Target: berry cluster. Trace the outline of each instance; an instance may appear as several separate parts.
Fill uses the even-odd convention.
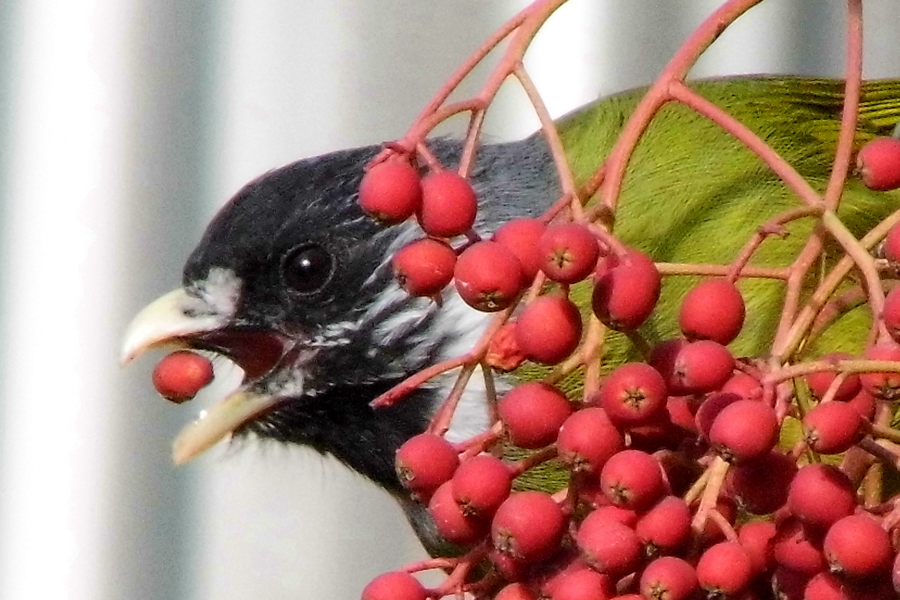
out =
[[[759,358],[734,356],[727,346],[741,333],[747,312],[737,276],[703,278],[683,296],[676,318],[682,335],[644,348],[644,359],[613,367],[594,390],[573,401],[558,386],[563,375],[584,364],[586,319],[629,336],[639,348],[645,345],[637,330],[656,309],[662,278],[651,256],[623,244],[591,221],[569,217],[511,220],[485,240],[472,229],[477,209],[476,196],[464,178],[441,171],[421,178],[408,157],[374,164],[363,181],[359,201],[371,216],[391,225],[415,216],[426,236],[399,250],[393,261],[395,277],[408,293],[438,300],[449,284],[475,310],[503,311],[480,364],[484,369],[508,371],[528,361],[555,367],[544,380],[521,383],[493,401],[497,422],[488,432],[456,444],[444,439],[446,411],[440,411],[431,428],[403,444],[396,456],[397,475],[413,497],[425,505],[441,537],[460,552],[458,556],[436,559],[376,578],[363,593],[363,600],[426,600],[462,593],[501,600],[564,600],[729,598],[770,598],[773,592],[786,599],[889,598],[899,583],[900,496],[886,499],[871,494],[881,464],[900,465],[900,434],[889,427],[893,404],[900,396],[900,372],[871,369],[865,361],[900,361],[900,286],[886,294],[883,319],[890,336],[870,345],[861,358],[835,352],[812,362],[783,366]],[[865,184],[881,190],[900,160],[887,156],[899,145],[875,140],[858,153],[859,173]],[[430,568],[443,568],[450,577],[438,588],[426,589],[411,573]],[[882,250],[890,262],[900,257],[900,226],[892,228]],[[590,314],[583,317],[574,298],[589,283]],[[466,238],[459,250],[450,244],[457,235]],[[425,209],[433,195],[442,199]]]

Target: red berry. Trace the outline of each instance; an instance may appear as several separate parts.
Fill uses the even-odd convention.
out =
[[[452,171],[438,171],[425,176],[421,181],[422,197],[417,213],[417,220],[424,231],[431,236],[449,238],[464,234],[473,228],[477,210],[477,201],[474,190],[468,181],[457,173]]]
[[[876,401],[872,394],[862,387],[857,394],[846,403],[853,407],[860,415],[865,420],[870,421],[874,419],[877,406]]]
[[[453,496],[462,509],[463,514],[477,516],[491,516],[509,495],[512,483],[513,475],[506,463],[497,457],[487,454],[482,454],[464,461],[459,467],[451,480]]]
[[[732,375],[721,388],[722,392],[736,393],[746,399],[757,400],[761,398],[762,392],[762,386],[758,379],[744,373],[739,372]]]
[[[620,523],[632,529],[637,525],[638,519],[637,513],[633,510],[609,504],[595,508],[592,513],[595,519],[605,519]]]
[[[608,375],[599,392],[600,404],[614,423],[625,426],[638,424],[646,422],[663,411],[667,396],[667,391],[663,377],[650,365],[643,363],[628,363],[618,367]]]
[[[527,491],[512,494],[498,509],[491,524],[491,533],[494,547],[500,551],[526,563],[546,558],[559,548],[565,528],[566,520],[560,507],[549,494],[535,491]]]
[[[638,450],[626,449],[612,456],[603,467],[600,478],[602,488],[607,497],[615,504],[639,511],[647,509],[659,500],[667,492],[660,465],[651,455]]]
[[[827,571],[823,571],[813,576],[807,583],[803,593],[803,600],[888,600],[896,597],[893,592],[887,584],[879,580],[850,581]]]
[[[773,558],[780,565],[792,570],[811,576],[826,567],[825,559],[821,549],[822,536],[819,531],[805,526],[797,519],[792,517],[785,520],[780,523],[775,537],[773,541]]]
[[[860,373],[861,386],[876,398],[888,401],[895,401],[900,399],[900,372],[890,372],[876,373]],[[892,341],[877,344],[866,349],[863,358],[872,360],[900,362],[900,344]]]
[[[206,358],[190,351],[176,351],[162,358],[154,369],[152,376],[153,385],[160,395],[173,402],[179,403],[192,399],[200,390],[211,382],[214,374],[211,362]]]
[[[742,328],[745,316],[745,307],[743,297],[734,283],[725,279],[710,279],[700,283],[688,292],[682,302],[679,313],[679,325],[684,335],[689,339],[708,339],[726,345],[735,339]]]
[[[486,536],[489,528],[489,520],[472,515],[465,514],[462,508],[453,496],[452,483],[448,481],[441,485],[433,494],[428,503],[428,512],[431,516],[437,531],[442,538],[451,544],[464,545],[475,543]]]
[[[738,530],[738,541],[747,552],[753,563],[755,573],[761,573],[768,570],[772,566],[774,541],[777,531],[775,523],[771,521],[761,520],[747,522]]]
[[[689,343],[681,348],[676,358],[674,371],[670,379],[676,383],[674,389],[669,385],[673,393],[708,393],[719,389],[732,375],[734,367],[734,359],[731,353],[725,346],[710,340],[699,340]]]
[[[404,572],[389,572],[378,576],[365,587],[362,593],[361,600],[426,600],[427,595],[424,587],[411,574]]]
[[[882,318],[890,336],[896,341],[900,338],[900,286],[895,286],[886,295],[882,313]]]
[[[425,238],[413,242],[405,246],[395,253],[392,259],[392,267],[395,279],[404,290],[412,296],[423,297],[428,297],[436,295],[448,285],[453,277],[456,260],[456,254],[452,248],[444,242],[430,238]]]
[[[492,238],[496,242],[507,248],[516,256],[520,263],[525,281],[524,285],[528,285],[533,280],[540,268],[541,262],[541,257],[538,251],[538,243],[546,228],[545,224],[540,219],[522,218],[517,218],[506,223],[496,230]]]
[[[857,155],[857,171],[865,186],[873,190],[882,191],[888,191],[900,187],[900,139],[892,137],[878,137],[867,142],[860,150]]]
[[[480,241],[466,248],[458,257],[454,272],[456,288],[461,298],[472,307],[485,312],[494,312],[509,307],[521,291],[522,274],[518,259],[507,249],[493,241]]]
[[[816,406],[807,413],[803,420],[804,438],[811,449],[818,453],[833,454],[843,453],[858,442],[864,434],[862,418],[856,408],[847,403],[841,402],[828,402]]]
[[[552,600],[607,600],[614,595],[614,584],[607,575],[595,571],[578,561],[579,568],[567,569],[549,579],[541,588],[541,599]]]
[[[725,488],[738,502],[741,508],[750,513],[757,514],[770,514],[786,504],[789,487],[799,469],[793,458],[776,450],[753,460],[743,461],[732,466],[726,476]]]
[[[733,393],[722,392],[710,394],[702,401],[696,411],[694,418],[697,430],[705,439],[709,439],[711,428],[715,420],[724,409],[734,403],[741,401],[742,397]]]
[[[560,459],[571,471],[598,474],[609,458],[624,448],[624,441],[620,432],[616,429],[603,409],[598,407],[588,407],[575,412],[564,421],[558,434],[557,445]]]
[[[889,231],[884,241],[883,248],[884,254],[887,259],[893,262],[900,262],[900,225],[895,224]]]
[[[363,177],[359,189],[359,202],[362,209],[374,219],[385,225],[390,225],[402,222],[414,214],[421,204],[422,190],[418,172],[409,162],[401,160],[390,160],[376,165],[369,169]]]
[[[834,523],[829,529],[824,539],[823,548],[826,558],[832,569],[849,577],[867,577],[886,572],[894,554],[889,534],[872,517],[862,514],[846,516]]]
[[[521,583],[511,583],[503,588],[494,596],[494,600],[537,600],[537,598],[526,586]]]
[[[762,402],[754,400],[739,400],[724,408],[715,418],[711,426],[709,436],[711,442],[727,460],[735,462],[757,458],[769,453],[777,443],[780,429],[774,409]]]
[[[746,550],[738,542],[722,542],[709,548],[701,555],[696,568],[697,576],[701,587],[711,594],[715,594],[723,596],[734,596],[738,594],[748,586],[754,574],[753,562]]]
[[[571,354],[577,347],[580,341],[582,330],[581,316],[576,305],[566,297],[554,294],[536,298],[526,306],[516,321],[515,336],[519,348],[529,360],[549,365],[559,363]]]
[[[829,388],[836,377],[836,372],[832,371],[817,371],[806,375],[805,379],[811,391],[817,398],[821,399]],[[844,401],[851,399],[860,390],[860,383],[859,376],[855,374],[849,374],[839,386],[833,400]],[[834,362],[853,358],[850,354],[839,352],[823,355],[820,360]]]
[[[636,525],[635,530],[645,549],[645,553],[649,556],[674,553],[686,543],[690,536],[691,530],[691,511],[683,499],[676,496],[666,496],[641,516]]]
[[[565,284],[574,284],[586,278],[595,268],[600,251],[596,236],[585,226],[578,223],[563,223],[549,226],[539,240],[538,251],[541,261],[541,268],[550,280]]]
[[[592,306],[594,314],[605,324],[612,329],[625,331],[637,329],[650,315],[658,300],[661,284],[661,277],[652,260],[647,255],[630,248],[624,257],[610,255],[599,260],[595,272],[595,282],[592,297]]]
[[[576,541],[583,560],[595,570],[608,575],[613,579],[617,579],[634,571],[639,561],[641,549],[640,540],[632,529],[621,523],[598,516],[596,511],[591,513],[583,520],[576,535]]]
[[[787,504],[790,511],[806,524],[823,528],[852,513],[856,506],[856,496],[854,488],[848,477],[835,466],[822,464],[810,464],[801,468],[790,485]]]
[[[541,382],[527,382],[516,387],[505,395],[498,403],[498,413],[513,444],[524,448],[539,448],[554,442],[561,426],[572,411],[571,405],[562,393],[552,386]]]
[[[664,556],[653,561],[645,568],[641,576],[639,586],[642,596],[649,600],[685,600],[691,597],[699,587],[696,569],[683,559],[672,556]]]
[[[422,501],[427,501],[438,487],[451,478],[459,464],[458,454],[453,445],[441,436],[429,433],[422,433],[409,439],[398,449],[396,457],[396,472],[401,483]]]

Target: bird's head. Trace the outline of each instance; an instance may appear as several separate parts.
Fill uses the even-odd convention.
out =
[[[393,470],[393,453],[404,440],[423,430],[441,396],[441,384],[424,387],[410,400],[392,408],[373,410],[368,402],[423,366],[463,350],[478,336],[483,316],[452,299],[440,310],[429,300],[408,297],[392,279],[389,259],[395,248],[419,235],[413,225],[381,228],[357,206],[357,189],[366,164],[379,149],[372,146],[300,161],[266,174],[245,186],[216,216],[184,266],[182,286],[154,301],[137,315],[127,330],[121,358],[128,362],[150,348],[191,348],[227,357],[242,368],[245,376],[239,388],[183,430],[174,445],[174,461],[184,463],[225,437],[249,434],[305,445],[333,455],[390,490],[398,487]]]
[[[189,348],[227,357],[244,370],[240,387],[187,426],[174,442],[174,461],[183,464],[224,438],[250,435],[304,445],[334,456],[378,484],[404,497],[394,470],[394,452],[407,439],[423,430],[454,381],[452,375],[432,381],[395,406],[375,410],[370,401],[425,366],[467,352],[481,335],[488,316],[465,305],[452,290],[445,291],[442,307],[428,299],[409,297],[391,277],[390,257],[399,247],[423,234],[413,222],[383,229],[358,208],[357,192],[365,167],[380,148],[366,147],[303,160],[270,172],[245,186],[216,216],[184,266],[182,286],[157,299],[138,314],[127,328],[121,357],[126,363],[151,348]],[[520,142],[483,146],[471,179],[480,198],[478,230],[487,233],[512,216],[535,214],[558,192],[552,162],[540,136]],[[471,382],[451,423],[450,439],[471,436],[489,424],[484,392]],[[448,166],[458,159],[461,143],[437,139],[431,149]]]

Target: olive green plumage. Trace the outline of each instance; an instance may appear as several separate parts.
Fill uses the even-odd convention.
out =
[[[760,225],[773,216],[802,205],[762,161],[715,124],[674,101],[664,106],[644,135],[630,161],[615,218],[615,233],[625,244],[639,248],[660,262],[729,264]],[[746,125],[786,160],[820,193],[827,185],[839,132],[843,92],[843,81],[794,77],[735,77],[692,82],[690,87]],[[559,120],[558,127],[577,182],[584,182],[611,150],[621,129],[647,89],[638,89],[603,98]],[[742,279],[739,283],[747,305],[747,317],[741,336],[730,346],[737,356],[765,355],[770,348],[782,307],[784,282],[758,279]],[[863,85],[855,149],[873,137],[890,134],[900,119],[900,80],[869,81]],[[845,188],[838,215],[857,238],[900,206],[900,192],[870,192],[852,174]],[[839,318],[819,339],[803,348],[802,356],[816,356],[828,350],[860,351],[872,321],[864,305]],[[677,313],[680,300],[698,277],[665,277],[662,294],[653,316],[639,331],[651,344],[678,334]],[[790,266],[815,224],[815,218],[806,218],[787,225],[788,238],[768,238],[749,262],[752,266],[781,267]],[[608,333],[603,372],[624,361],[639,358],[631,345],[620,333]],[[844,253],[830,240],[820,264],[811,269],[807,289]],[[587,312],[590,288],[584,284],[573,293]],[[519,370],[518,377],[531,379],[547,371],[530,365]],[[563,382],[569,394],[576,395],[582,383],[577,375]],[[521,482],[525,486],[546,485],[533,479]]]

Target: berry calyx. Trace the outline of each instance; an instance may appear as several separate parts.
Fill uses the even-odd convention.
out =
[[[522,279],[521,268],[517,259],[510,251],[500,244],[490,241],[482,241],[469,246],[459,255],[454,269],[455,287],[464,302],[480,311],[493,312],[507,308],[516,298],[521,290]]]
[[[561,284],[574,284],[586,278],[595,268],[600,251],[597,239],[586,226],[578,223],[565,223],[548,226],[539,241],[538,248],[541,268],[548,278]]]

